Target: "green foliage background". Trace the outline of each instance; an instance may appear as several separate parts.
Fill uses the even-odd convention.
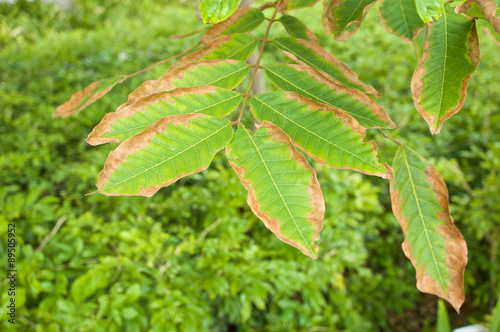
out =
[[[391,330],[410,317],[415,317],[416,331],[429,326],[435,321],[434,311],[422,315],[417,306],[423,301],[415,287],[414,270],[401,251],[402,234],[390,208],[387,182],[348,171],[327,169],[315,164],[327,206],[318,261],[313,261],[275,238],[250,211],[246,203],[246,192],[222,155],[217,156],[211,168],[163,189],[152,198],[83,196],[95,189],[94,184],[111,146],[91,147],[82,141],[105,113],[114,110],[142,81],[160,76],[169,67],[165,64],[142,76],[130,79],[79,115],[64,119],[51,117],[55,107],[94,80],[135,71],[177,53],[195,43],[198,38],[170,39],[169,35],[186,33],[204,26],[197,20],[195,4],[190,1],[172,1],[166,5],[160,1],[78,1],[68,12],[37,1],[18,1],[16,5],[0,4],[0,212],[0,263],[6,267],[7,222],[17,223],[17,331],[309,331],[329,330],[364,331]],[[393,134],[433,162],[449,186],[454,219],[470,246],[466,280],[467,302],[460,317],[450,312],[453,326],[482,320],[490,310],[499,291],[500,181],[500,114],[500,91],[498,47],[480,30],[482,61],[472,79],[464,110],[447,122],[439,135],[431,137],[427,125],[414,109],[409,82],[417,61],[413,47],[385,31],[373,9],[358,32],[348,42],[334,42],[330,36],[320,35],[320,42],[382,93],[379,101],[401,129]],[[303,10],[301,15],[314,31],[321,32],[319,8]],[[0,330],[15,330],[6,320],[6,281],[1,285]],[[36,249],[61,217],[68,220],[42,250]],[[389,162],[396,148],[390,141],[379,146],[380,160]],[[263,62],[286,61],[275,53],[268,53]],[[433,309],[438,301],[433,297],[422,297]]]

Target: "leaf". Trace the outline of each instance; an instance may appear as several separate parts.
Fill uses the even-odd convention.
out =
[[[233,14],[236,10],[240,4],[241,0],[199,0],[199,6],[202,19],[206,23],[217,23],[225,20]]]
[[[223,117],[234,111],[243,97],[237,92],[223,89],[212,86],[199,86],[192,88],[180,88],[165,92],[156,93],[142,98],[117,112],[111,112],[106,114],[99,124],[95,127],[86,140],[90,145],[96,145],[109,142],[118,143],[127,139],[139,133],[152,124],[164,117],[183,114],[198,113],[205,114],[216,117]]]
[[[325,73],[337,81],[349,87],[355,87],[376,95],[379,93],[372,87],[359,80],[358,75],[348,67],[339,61],[332,55],[320,46],[319,44],[310,42],[303,40],[286,37],[274,39],[274,44],[284,53],[294,61],[307,65]]]
[[[395,127],[395,125],[387,114],[375,101],[365,94],[357,90],[348,88],[324,77],[321,73],[310,67],[302,65],[275,65],[266,67],[265,72],[268,77],[276,86],[285,91],[290,91],[294,92],[323,104],[345,111],[357,120],[361,126],[374,128]]]
[[[100,173],[97,185],[99,192],[110,196],[121,195],[138,195],[150,197],[161,188],[167,186],[188,175],[203,171],[209,166],[216,153],[227,145],[233,137],[233,132],[230,121],[200,114],[185,114],[166,117],[148,127],[141,133],[136,135],[122,143],[118,148],[110,153],[106,161],[104,168]]]
[[[314,42],[318,43],[317,39],[313,32],[303,23],[295,17],[290,15],[284,15],[278,20],[292,37]]]
[[[318,1],[319,0],[289,0],[288,6],[288,10],[290,10],[307,7],[311,7],[315,5]]]
[[[500,294],[499,294],[495,308],[493,309],[492,318],[490,329],[490,331],[500,331]]]
[[[451,328],[449,319],[445,303],[441,300],[438,301],[437,322],[437,327],[436,332],[451,332]]]
[[[92,83],[83,90],[76,93],[67,101],[61,105],[57,107],[56,111],[51,115],[54,117],[65,117],[76,114],[106,94],[124,78],[121,75],[116,77],[110,78],[97,81]]]
[[[304,156],[295,149],[289,137],[276,126],[268,122],[264,122],[253,136],[240,124],[233,140],[226,149],[226,154],[231,165],[239,176],[242,183],[248,191],[248,204],[254,213],[280,240],[297,248],[310,257],[316,260],[318,249],[316,242],[319,238],[325,209],[323,197],[315,172],[308,164]]]
[[[422,20],[425,23],[431,22],[436,20],[443,14],[444,10],[444,0],[415,0],[415,4],[419,15]]]
[[[450,6],[440,19],[427,26],[426,39],[424,43],[422,56],[412,77],[411,88],[416,108],[428,123],[432,134],[437,134],[441,129],[443,122],[458,112],[464,104],[470,76],[475,70],[480,60],[479,45],[474,21],[454,13]]]
[[[207,85],[218,86],[230,89],[234,88],[241,83],[248,74],[250,68],[248,64],[240,61],[230,60],[210,60],[206,61],[201,61],[193,63],[188,62],[184,67],[171,67],[168,72],[157,80],[150,80],[145,82],[137,89],[129,95],[127,102],[118,107],[117,111],[119,111],[140,99],[159,92],[173,89],[177,87],[189,87],[201,85]]]
[[[469,10],[473,4],[478,4],[482,12],[487,20],[497,33],[500,33],[500,18],[497,14],[497,3],[492,0],[468,0],[457,8],[457,13],[468,13],[468,9]]]
[[[400,146],[393,162],[394,176],[391,180],[391,200],[394,213],[402,228],[405,238],[403,245],[403,250],[406,256],[410,259],[416,270],[417,280],[417,287],[420,291],[437,295],[450,302],[453,307],[458,311],[465,298],[463,287],[464,272],[467,261],[467,248],[463,237],[455,226],[449,212],[448,192],[445,183],[431,164],[414,151],[408,147]]]
[[[324,165],[330,167],[355,170],[366,174],[384,177],[388,177],[384,164],[379,164],[376,155],[377,148],[374,142],[363,143],[364,129],[350,115],[341,110],[317,103],[292,92],[261,93],[251,98],[249,103],[256,118],[260,121],[269,121],[280,127],[284,132],[288,134],[293,142],[314,159]]]
[[[216,24],[211,27],[208,30],[200,40],[203,45],[208,45],[215,40],[215,38],[222,34],[242,33],[252,31],[261,24],[264,19],[262,11],[255,9],[244,7],[246,8],[238,8],[233,15],[232,15],[226,20]]]
[[[332,0],[329,4],[326,10],[326,16],[328,20],[330,30],[335,37],[336,40],[346,40],[353,34],[354,34],[359,27],[366,14],[376,0]],[[346,30],[349,26],[354,27],[347,32]]]
[[[379,9],[379,14],[384,25],[388,31],[402,38],[406,41],[412,41],[416,36],[424,25],[424,23],[418,14],[414,0],[400,0],[396,1],[392,0],[382,0]]]
[[[257,40],[254,36],[247,34],[233,34],[228,42],[222,43],[216,48],[211,51],[201,59],[231,59],[243,61],[247,60],[250,55],[252,54],[255,49],[257,44]]]

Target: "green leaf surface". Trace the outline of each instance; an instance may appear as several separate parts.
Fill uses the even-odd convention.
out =
[[[265,17],[261,10],[253,8],[247,11],[244,16],[240,17],[236,23],[228,27],[224,32],[224,34],[244,33],[252,31],[260,25],[264,21]]]
[[[205,114],[216,117],[223,117],[234,111],[241,101],[242,97],[238,92],[223,89],[210,86],[202,86],[193,88],[181,88],[166,92],[157,93],[141,99],[130,106],[123,109],[119,112],[113,112],[106,114],[99,124],[97,125],[87,139],[88,143],[94,145],[109,142],[121,142],[139,133],[155,122],[166,116],[195,113]]]
[[[438,295],[447,300],[458,310],[465,298],[463,288],[463,275],[467,258],[467,249],[464,239],[454,224],[449,213],[448,193],[445,183],[430,163],[409,147],[400,146],[396,154],[393,164],[394,176],[391,180],[391,196],[393,209],[405,235],[403,249],[406,255],[412,262],[417,272],[417,287],[422,291]]]
[[[282,51],[293,60],[299,63],[302,63],[325,73],[337,81],[349,87],[361,89],[369,93],[377,93],[374,89],[360,81],[356,74],[349,68],[336,59],[318,44],[309,42],[302,40],[298,40],[288,37],[274,38],[274,44]]]
[[[361,126],[375,128],[393,126],[393,123],[383,109],[373,100],[368,96],[357,90],[348,89],[331,81],[326,79],[318,72],[313,69],[298,65],[275,65],[266,67],[265,72],[267,76],[276,86],[285,91],[290,91],[294,92],[323,104],[340,109],[346,112],[356,119]]]
[[[226,146],[231,141],[233,134],[231,123],[227,120],[199,114],[186,114],[163,118],[143,131],[124,142],[108,156],[104,168],[100,173],[97,185],[99,192],[108,195],[132,195],[151,196],[161,188],[167,186],[185,176],[203,171],[209,166],[216,153]]]
[[[367,174],[387,177],[384,165],[379,164],[376,155],[376,147],[373,142],[367,143],[363,142],[364,130],[351,116],[344,112],[312,101],[292,92],[278,92],[259,94],[251,98],[249,103],[255,115],[259,121],[269,121],[280,127],[301,149],[317,161],[329,167],[351,169]]]
[[[412,41],[424,25],[424,23],[420,17],[416,9],[415,0],[382,0],[379,8],[379,12],[385,27],[390,32],[408,41]]]
[[[265,225],[283,241],[299,249],[305,254],[315,259],[317,255],[318,248],[315,242],[319,239],[324,211],[324,200],[314,170],[308,165],[303,155],[294,148],[287,135],[275,126],[269,123],[264,123],[253,136],[240,124],[233,140],[226,149],[226,154],[232,166],[249,192],[248,202],[253,212],[263,221]]]
[[[236,10],[240,4],[241,0],[199,0],[199,5],[200,11],[202,18],[205,23],[217,23],[223,21],[233,14]]]
[[[288,5],[288,10],[296,9],[299,8],[310,7],[314,5],[319,1],[317,0],[289,0]]]
[[[453,12],[453,8],[449,7],[438,20],[428,26],[422,56],[412,78],[411,88],[416,107],[419,112],[429,124],[432,133],[435,134],[439,132],[444,121],[458,112],[463,106],[470,77],[475,70],[480,61],[479,45],[474,21]]]
[[[283,15],[278,20],[292,37],[310,41],[316,41],[316,37],[314,35],[307,27],[304,23],[297,18],[293,16],[289,15]]]
[[[437,20],[443,13],[445,9],[444,0],[415,0],[415,4],[417,9],[417,13],[418,13],[423,22],[428,23]]]
[[[221,59],[231,59],[243,61],[247,60],[254,50],[257,44],[257,40],[254,36],[247,34],[233,34],[229,41],[222,43],[216,48],[212,50],[200,60]]]
[[[176,88],[183,87],[190,87],[208,85],[221,87],[229,89],[233,89],[241,83],[249,73],[250,67],[247,63],[241,61],[229,60],[220,61],[216,60],[209,60],[196,63],[187,66],[182,72],[182,77],[178,74],[172,76],[172,86]]]
[[[350,37],[357,29],[360,25],[369,8],[374,4],[376,0],[333,0],[331,2],[326,10],[326,15],[328,19],[330,30],[337,40],[344,40]],[[353,27],[347,30],[346,29],[351,26]]]
[[[437,323],[437,331],[435,332],[451,332],[451,328],[446,306],[443,300],[439,300],[438,302]]]

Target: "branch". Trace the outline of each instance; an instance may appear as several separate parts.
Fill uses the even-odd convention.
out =
[[[49,234],[44,238],[36,249],[41,251],[46,245],[56,234],[61,227],[67,220],[67,216],[65,215],[63,215],[57,222],[56,224]]]

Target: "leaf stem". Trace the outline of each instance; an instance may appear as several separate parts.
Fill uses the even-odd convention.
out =
[[[249,86],[241,109],[236,122],[240,122],[242,117],[250,95],[255,79],[258,70],[260,66],[260,63],[262,56],[272,24],[275,22],[275,18],[282,0],[277,0],[274,4],[274,11],[267,27],[262,43],[261,49],[260,49],[256,63],[252,65],[254,68]],[[267,4],[259,8],[262,10],[264,6],[269,5]]]
[[[382,129],[378,128],[378,131],[387,139],[388,139],[401,146],[405,145],[404,144],[398,140],[395,139],[386,134]]]

